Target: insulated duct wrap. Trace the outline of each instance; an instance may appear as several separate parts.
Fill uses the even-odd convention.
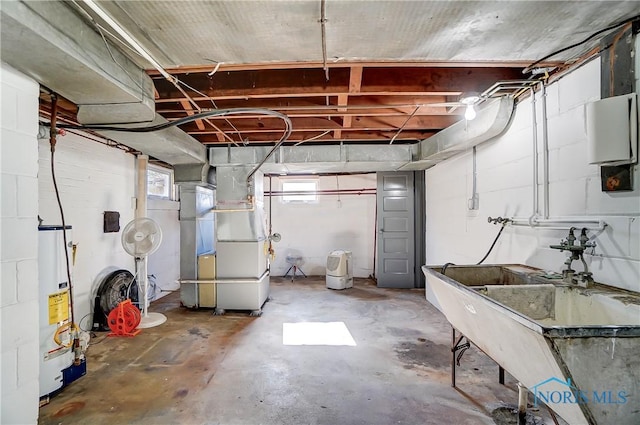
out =
[[[290,146],[283,146],[261,167],[262,171],[268,173],[307,174],[312,173],[342,173],[425,170],[448,158],[502,134],[508,128],[513,115],[515,103],[513,98],[506,96],[491,101],[478,111],[477,116],[473,121],[460,121],[431,137],[413,145],[376,145]],[[243,165],[255,165],[265,156],[268,148],[247,146],[248,147],[209,147],[209,157],[210,165],[219,169]]]
[[[154,86],[151,78],[117,48],[101,37],[94,27],[89,25],[66,2],[50,1],[3,1],[0,9],[1,55],[3,61],[79,106],[78,121],[83,124],[116,124],[131,123],[142,128],[167,121],[155,112]],[[136,133],[96,131],[100,134],[148,155],[172,164],[206,163],[206,147],[176,127],[163,130],[149,133]]]

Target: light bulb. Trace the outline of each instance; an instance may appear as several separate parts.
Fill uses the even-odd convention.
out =
[[[473,105],[468,105],[465,112],[464,116],[466,120],[473,120],[476,116],[476,112]]]

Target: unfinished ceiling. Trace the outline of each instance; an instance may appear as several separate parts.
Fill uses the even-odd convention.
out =
[[[261,1],[101,1],[96,3],[156,61],[155,65],[137,53],[108,22],[97,14],[90,1],[68,2],[70,8],[151,75],[155,86],[157,112],[171,122],[209,109],[244,108],[267,108],[287,114],[293,123],[289,144],[350,142],[413,143],[431,136],[463,118],[464,110],[458,103],[463,93],[482,92],[497,81],[535,78],[522,72],[525,67],[557,50],[582,41],[598,31],[639,14],[640,2],[492,1],[349,1],[339,0]],[[204,145],[240,145],[273,143],[281,137],[284,126],[280,119],[251,114],[199,119],[179,127]],[[542,65],[560,66],[570,63],[598,46],[598,36],[587,42],[549,58]],[[167,80],[164,70],[177,78]]]

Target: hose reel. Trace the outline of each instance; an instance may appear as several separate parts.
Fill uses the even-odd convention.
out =
[[[130,299],[134,304],[138,304],[138,290],[136,282],[133,275],[128,270],[120,269],[111,273],[102,281],[97,290],[94,302],[93,321],[92,331],[106,331],[110,330],[107,319],[110,312],[116,308],[123,301]]]

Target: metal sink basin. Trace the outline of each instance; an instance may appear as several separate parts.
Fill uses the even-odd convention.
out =
[[[573,286],[548,284],[534,285],[525,286],[485,286],[476,290],[513,311],[547,328],[556,328],[556,334],[559,327],[629,326],[640,326],[640,297],[630,295],[622,291],[614,291],[600,287],[596,287],[587,289]],[[586,328],[583,332],[589,332]]]
[[[422,267],[426,280],[426,298],[443,313],[452,325],[501,366],[533,392],[536,402],[545,403],[570,424],[640,424],[640,355],[640,294],[596,284],[588,289],[566,284],[541,270],[526,266],[512,265],[449,266],[442,275],[442,267]]]
[[[430,269],[441,273],[461,284],[468,286],[503,285],[521,285],[535,283],[550,283],[542,277],[546,274],[539,269],[527,266],[515,264],[505,264],[503,265],[463,265],[465,266],[451,265],[447,266],[442,273],[443,266],[431,266]]]
[[[487,286],[521,285],[540,284],[551,283],[555,281],[549,277],[544,277],[549,275],[539,269],[523,265],[515,264],[505,264],[503,265],[465,265],[461,266],[457,265],[441,266],[423,266],[423,270],[427,269],[432,273],[445,276],[458,284],[463,285],[472,289],[481,289]],[[442,312],[437,297],[435,297],[429,285],[426,285],[426,299]],[[556,281],[562,277],[559,275],[555,275]]]

